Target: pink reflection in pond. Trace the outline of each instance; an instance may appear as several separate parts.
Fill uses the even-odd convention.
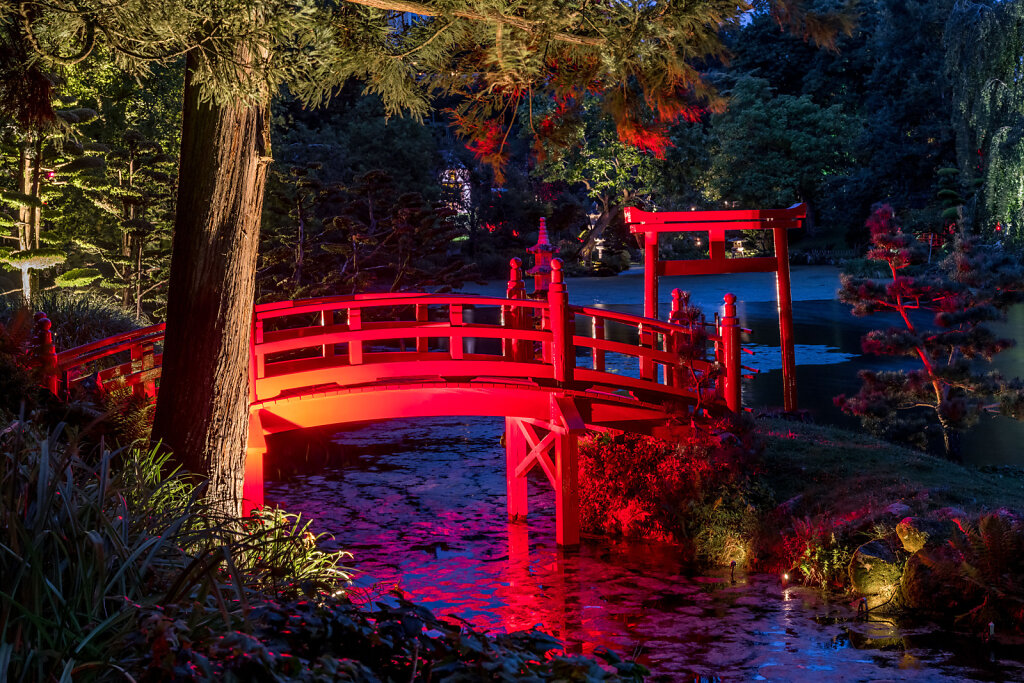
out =
[[[503,451],[498,442],[503,420],[438,418],[377,424],[337,435],[344,445],[328,465],[269,484],[266,498],[315,521],[314,529],[334,534],[338,546],[355,553],[356,583],[369,599],[383,599],[394,588],[439,614],[490,632],[542,629],[562,639],[569,653],[591,654],[598,645],[635,657],[652,669],[652,680],[736,679],[753,680],[1024,680],[1022,656],[975,640],[954,639],[929,627],[913,628],[886,620],[858,621],[848,605],[825,603],[814,590],[782,586],[776,576],[743,576],[733,585],[727,575],[692,576],[675,546],[587,538],[579,551],[559,552],[554,543],[553,495],[545,482],[531,479],[529,524],[506,522]]]

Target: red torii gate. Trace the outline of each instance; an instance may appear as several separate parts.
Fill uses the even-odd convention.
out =
[[[797,410],[797,402],[790,274],[789,268],[787,230],[800,227],[806,215],[806,204],[800,203],[786,209],[768,210],[732,210],[665,212],[650,212],[631,207],[624,208],[624,220],[634,235],[643,235],[644,259],[644,318],[658,318],[658,276],[675,276],[763,272],[776,272],[785,411]],[[658,239],[661,233],[707,232],[709,237],[709,259],[663,260],[659,258]],[[773,230],[775,256],[726,258],[725,239],[726,230]]]

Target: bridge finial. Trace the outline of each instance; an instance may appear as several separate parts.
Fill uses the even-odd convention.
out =
[[[507,297],[513,299],[518,298],[522,298],[525,291],[525,285],[523,279],[522,261],[519,257],[514,257],[509,261],[510,271],[507,287]]]
[[[724,309],[725,307],[724,316],[736,316],[736,308],[735,306],[737,299],[736,295],[732,293],[726,293],[724,296]]]
[[[564,282],[563,263],[562,259],[554,258],[551,263],[552,275],[552,284],[562,284],[564,287]]]

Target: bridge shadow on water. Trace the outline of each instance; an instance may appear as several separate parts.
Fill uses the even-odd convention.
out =
[[[354,552],[356,598],[363,600],[389,600],[393,589],[445,616],[490,632],[542,629],[562,639],[569,653],[589,654],[602,646],[639,659],[653,670],[652,680],[945,680],[1024,680],[1024,662],[976,640],[958,640],[926,626],[914,628],[882,620],[861,623],[847,605],[825,603],[814,590],[781,585],[779,577],[764,575],[738,576],[732,585],[727,572],[695,575],[675,546],[586,538],[578,550],[562,551],[555,545],[554,496],[546,480],[530,478],[530,525],[507,522],[501,418],[445,418],[387,421],[276,445],[276,459],[267,470],[267,500],[314,520],[314,530],[334,535],[336,547]]]

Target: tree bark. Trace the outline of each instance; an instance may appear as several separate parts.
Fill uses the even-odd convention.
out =
[[[28,196],[32,191],[32,168],[31,163],[33,146],[31,140],[31,133],[26,133],[25,137],[19,147],[19,161],[17,183],[17,191]],[[29,236],[32,223],[32,209],[29,205],[25,204],[18,207],[18,236],[19,244],[18,249],[22,251],[29,249],[31,245]]]
[[[173,244],[163,368],[152,437],[169,446],[185,469],[210,479],[206,497],[225,512],[239,514],[244,476],[249,398],[249,351],[259,229],[269,156],[269,124],[265,105],[234,102],[226,104],[200,101],[200,88],[193,79],[196,56],[191,52],[186,62],[179,183]]]

